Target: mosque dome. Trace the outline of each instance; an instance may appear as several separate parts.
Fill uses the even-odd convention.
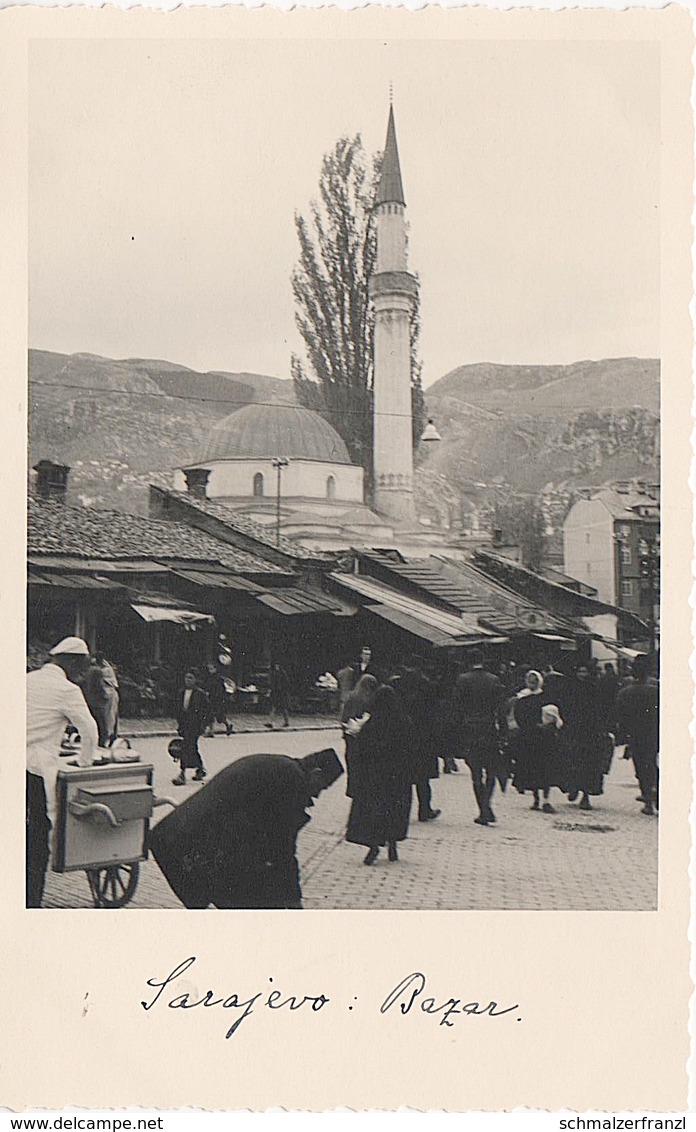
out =
[[[319,413],[300,406],[276,403],[267,405],[252,404],[234,412],[213,427],[204,450],[203,461],[213,461],[231,459],[264,459],[280,457],[297,460],[310,460],[336,464],[352,464],[345,443],[335,430]]]

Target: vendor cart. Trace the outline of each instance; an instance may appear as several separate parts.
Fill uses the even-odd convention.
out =
[[[53,835],[52,870],[59,873],[82,870],[86,873],[94,905],[98,908],[121,908],[131,900],[137,888],[140,861],[147,859],[149,826],[154,807],[163,804],[176,805],[172,799],[156,797],[153,790],[153,768],[150,764],[132,762],[87,766],[66,766],[59,770],[57,780],[57,818]]]

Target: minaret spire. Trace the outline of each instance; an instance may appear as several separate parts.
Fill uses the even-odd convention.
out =
[[[396,522],[410,524],[415,520],[413,496],[413,447],[412,436],[410,319],[417,296],[417,281],[408,270],[404,195],[397,144],[393,105],[390,98],[387,134],[380,180],[375,205],[377,252],[375,271],[369,282],[369,291],[375,314],[374,343],[373,424],[374,507]]]
[[[387,134],[383,158],[381,176],[377,196],[377,204],[388,203],[399,203],[405,206],[405,201],[400,166],[396,135],[393,105],[390,99],[390,104]]]

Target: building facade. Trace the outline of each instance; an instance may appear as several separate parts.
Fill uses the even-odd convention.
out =
[[[570,509],[564,523],[563,535],[564,551],[564,569],[571,576],[595,588],[598,598],[635,614],[648,624],[658,625],[659,617],[659,546],[660,512],[659,493],[654,485],[633,485],[621,483],[598,491],[589,497],[577,500]]]

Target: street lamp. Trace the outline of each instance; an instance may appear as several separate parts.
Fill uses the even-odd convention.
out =
[[[433,418],[428,418],[427,424],[420,438],[420,443],[434,443],[441,442],[442,438],[434,423]]]
[[[276,512],[276,545],[280,546],[281,520],[281,478],[282,470],[288,467],[289,463],[288,459],[284,457],[272,458],[272,466],[277,470]]]

